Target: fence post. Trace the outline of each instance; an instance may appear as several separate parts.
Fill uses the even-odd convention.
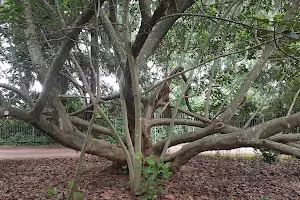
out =
[[[154,143],[156,143],[157,139],[157,127],[155,125],[154,130]]]
[[[32,127],[32,132],[33,142],[34,146],[36,146],[35,139],[35,129],[33,125]]]

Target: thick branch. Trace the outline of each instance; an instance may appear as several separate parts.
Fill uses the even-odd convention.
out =
[[[243,138],[243,133],[232,133],[230,134],[219,135],[215,136],[215,135],[208,136],[185,145],[176,153],[171,155],[168,159],[169,161],[173,161],[172,164],[171,168],[173,171],[177,171],[186,163],[193,157],[201,152],[212,150],[227,150],[242,147],[249,146],[251,145],[247,143],[248,139]]]
[[[196,119],[208,124],[212,123],[212,120],[206,118],[193,112],[191,112],[182,108],[179,108],[178,111],[185,114],[195,118]],[[160,106],[164,106],[168,103],[160,103]],[[174,108],[174,106],[169,104],[168,106],[172,108]]]
[[[148,0],[139,0],[139,6],[142,18],[142,22],[143,21],[147,23],[149,20],[151,16],[151,14],[150,1]]]
[[[192,142],[198,139],[217,133],[218,130],[217,129],[218,125],[214,124],[201,129],[194,131],[192,131],[177,135],[172,135],[169,146],[174,146],[183,143]],[[167,139],[165,139],[158,142],[148,151],[153,152],[156,154],[160,154],[163,149]]]
[[[241,86],[238,92],[233,100],[224,112],[220,115],[219,120],[223,121],[226,123],[230,122],[240,104],[241,104],[244,98],[244,97],[253,83],[256,79],[265,65],[268,59],[273,53],[275,51],[271,44],[268,44],[262,54],[262,55],[256,63],[252,70],[249,73],[246,79]]]
[[[20,119],[24,121],[30,121],[32,119],[30,115],[25,111],[17,108],[11,107],[3,107],[5,108],[0,108],[0,118],[4,117],[5,116],[9,116],[14,117],[18,119]]]
[[[44,10],[45,9],[52,17],[56,16],[56,12],[55,11],[48,1],[46,0],[40,0],[40,3]]]
[[[142,44],[142,48],[141,49],[136,57],[136,67],[140,69],[146,62],[148,58],[152,55],[153,55],[155,49],[165,36],[169,30],[174,24],[178,18],[179,17],[172,17],[174,18],[169,18],[159,22],[156,25],[152,30],[148,36],[144,44]],[[176,6],[172,7],[172,10],[168,11],[171,13],[180,12],[184,12],[194,4],[194,0],[176,0],[177,9],[175,8]],[[135,52],[134,48],[133,47],[133,52]]]
[[[170,146],[173,146],[178,144],[192,142],[213,134],[218,133],[228,134],[241,130],[239,129],[219,122],[209,125],[208,124],[205,128],[199,129],[195,131],[186,132],[181,134],[175,135],[173,135],[170,142]],[[166,141],[166,139],[165,139],[156,143],[149,151],[152,151],[158,154],[162,149]]]
[[[94,124],[92,127],[92,131],[96,131],[96,132],[110,136],[115,136],[115,134],[110,130],[112,129],[107,128]],[[69,117],[71,121],[73,124],[87,128],[88,128],[89,124],[89,122],[80,118],[73,116],[71,116]]]
[[[266,139],[271,140],[277,142],[285,143],[290,142],[299,141],[300,139],[300,135],[299,133],[297,134],[280,134],[272,136]]]
[[[121,66],[124,66],[126,62],[126,54],[125,47],[123,46],[119,36],[113,26],[106,14],[105,10],[101,8],[100,7],[99,17],[104,26],[104,28],[114,49],[115,52],[118,59],[121,64]]]
[[[261,129],[261,131],[259,131],[259,138],[263,138],[261,139],[267,138],[281,132],[285,131],[285,130],[294,128],[300,126],[300,112],[298,112],[287,116],[271,120],[261,124],[254,126],[254,128],[256,127],[259,129]]]
[[[175,119],[175,121],[174,121],[176,125],[185,125],[199,127],[203,128],[204,127],[208,126],[208,124],[200,121],[196,121],[187,119]],[[152,119],[148,122],[150,127],[164,125],[169,125],[171,121],[171,119],[167,118],[160,118],[158,119]]]
[[[29,106],[32,107],[33,107],[34,104],[32,100],[27,94],[16,88],[10,85],[4,83],[0,83],[0,87],[10,90],[14,92],[20,96],[21,97],[22,97],[25,102],[28,103]]]
[[[259,142],[257,142],[256,148],[262,148],[271,149],[279,152],[283,154],[292,155],[298,157],[296,158],[300,158],[300,149],[286,144],[282,144],[277,142],[266,140],[259,140]]]
[[[274,52],[275,50],[272,45],[272,43],[266,46],[263,52],[261,57],[260,57],[244,82],[241,86],[238,92],[231,103],[230,104],[225,111],[221,115],[219,119],[227,123],[231,120],[235,113],[237,109],[243,100],[244,97],[253,83],[256,79],[265,65],[269,58]],[[296,1],[291,4],[286,13],[284,17],[283,21],[289,20],[292,16],[297,10],[300,4],[299,1]],[[278,27],[277,31],[282,32],[285,28],[286,27],[282,25]]]
[[[3,107],[7,107],[8,105],[8,103],[5,99],[1,91],[0,92],[0,106]]]
[[[162,16],[163,16],[170,5],[171,4],[171,0],[169,0],[161,1],[159,5],[154,12],[151,18],[150,19],[149,13],[150,15],[149,7],[148,9],[149,5],[146,0],[140,0],[139,2],[142,18],[141,27],[140,25],[139,31],[135,40],[132,46],[133,52],[134,57],[137,57],[147,38],[153,27]]]
[[[72,128],[63,130],[56,126],[52,123],[45,119],[46,118],[41,117],[37,120],[33,119],[28,112],[22,110],[17,108],[10,107],[8,108],[0,108],[0,118],[4,116],[4,112],[8,110],[8,115],[19,119],[31,124],[40,130],[46,133],[55,140],[60,141],[61,144],[65,146],[76,150],[80,150],[83,144],[84,138],[85,140],[85,135],[76,129]],[[125,156],[121,148],[116,145],[111,144],[103,140],[95,139],[90,138],[88,144],[87,151],[85,152],[92,154],[105,157],[105,158],[119,162],[126,163]]]
[[[95,3],[93,0],[87,7],[83,13],[83,14],[78,17],[73,26],[73,28],[70,32],[66,34],[66,39],[65,39],[56,55],[46,76],[44,84],[42,93],[41,93],[39,98],[34,107],[32,110],[32,114],[36,117],[38,117],[41,113],[47,103],[47,99],[49,96],[51,92],[54,87],[54,84],[56,81],[57,76],[63,65],[65,61],[65,60],[69,54],[69,52],[74,45],[74,42],[77,41],[79,33],[81,32],[81,28],[77,28],[85,24],[90,21],[94,14],[94,9]],[[104,3],[103,2],[102,0],[100,4]]]
[[[117,2],[114,0],[110,0],[108,1],[109,3],[109,19],[113,26],[115,30],[118,30],[117,27],[118,29],[117,24]]]

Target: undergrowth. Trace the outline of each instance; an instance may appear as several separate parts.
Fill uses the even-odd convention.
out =
[[[52,187],[47,190],[47,195],[51,197],[55,200],[66,200],[68,196],[68,193],[62,192],[57,191],[57,188],[56,187]],[[83,200],[83,194],[80,192],[74,192],[73,195],[73,199],[76,200]],[[70,189],[72,188],[73,184],[72,180],[71,182],[70,180],[67,184],[67,188]]]
[[[169,179],[172,174],[169,170],[170,163],[165,163],[163,159],[158,159],[160,160],[156,163],[153,156],[149,156],[149,157],[144,158],[141,170],[142,172],[141,186],[138,192],[136,192],[136,195],[141,196],[143,200],[157,199],[158,198],[160,194],[162,194],[166,192],[165,186],[165,182]]]

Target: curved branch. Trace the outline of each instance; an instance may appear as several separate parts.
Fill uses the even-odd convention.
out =
[[[300,112],[299,112],[286,116],[268,121],[260,124],[251,128],[257,129],[255,130],[258,131],[260,140],[261,139],[264,139],[272,136],[278,133],[285,131],[285,130],[294,128],[300,126]]]
[[[56,12],[55,11],[48,1],[46,0],[40,0],[40,3],[43,9],[47,11],[45,12],[48,12],[52,17],[56,16]]]
[[[259,148],[265,148],[274,150],[279,152],[283,154],[292,155],[298,157],[296,158],[300,158],[300,149],[286,144],[282,144],[274,141],[266,140],[260,140],[257,145],[256,147]]]
[[[8,102],[6,101],[4,96],[3,95],[1,89],[0,92],[0,106],[5,108],[9,106]]]
[[[290,106],[289,110],[288,111],[287,115],[290,115],[292,112],[292,110],[294,106],[298,96],[300,92],[300,89],[298,89],[298,90],[294,96],[292,103]]]
[[[189,91],[191,88],[191,86],[189,85],[185,93],[185,97],[184,98],[189,111],[192,112],[193,112],[192,108],[189,102]],[[181,75],[185,83],[187,82],[187,78],[186,78],[185,74],[183,74]]]
[[[181,134],[175,135],[172,136],[170,142],[170,146],[179,145],[177,144],[192,142],[216,133],[222,133],[226,134],[235,132],[240,130],[241,129],[224,124],[221,122],[217,122],[204,127],[206,128],[199,129],[195,131],[186,132]],[[158,142],[150,149],[149,148],[149,152],[153,152],[157,154],[159,154],[162,150],[167,139],[165,139]]]
[[[106,14],[105,10],[102,8],[100,8],[99,17],[104,26],[105,32],[106,32],[113,47],[116,55],[118,59],[121,66],[124,66],[126,62],[126,53],[125,48],[122,43],[120,38],[113,26],[113,25]]]
[[[0,83],[0,87],[10,90],[14,92],[20,96],[21,97],[22,97],[25,102],[28,103],[29,106],[32,107],[34,106],[34,104],[32,100],[27,94],[16,88],[10,85],[4,83]]]
[[[283,153],[294,154],[300,151],[293,147],[275,142],[264,138],[271,136],[288,128],[292,128],[300,126],[300,112],[284,117],[283,117],[269,121],[247,129],[240,129],[236,131],[227,134],[207,136],[203,138],[190,143],[183,146],[183,148],[175,154],[172,154],[167,160],[173,161],[172,166],[172,170],[177,170],[189,160],[196,155],[204,151],[213,150],[227,150],[242,147],[266,148],[278,150]],[[296,137],[292,139],[298,140],[297,136],[289,136],[286,138],[292,137]],[[300,157],[300,153],[296,154]],[[224,125],[221,129],[226,127]]]
[[[149,0],[139,0],[139,6],[141,14],[142,20],[143,21],[147,23],[151,17],[151,13],[150,2]]]
[[[0,118],[4,117],[5,116],[9,116],[14,117],[27,122],[32,120],[32,117],[28,114],[30,113],[23,110],[13,107],[3,107],[5,108],[0,108]]]
[[[164,82],[161,87],[157,88],[158,89],[154,92],[149,101],[149,104],[151,104],[155,106],[156,102],[160,102],[158,101],[165,102],[169,95],[169,88],[171,80],[167,80],[169,81]],[[175,68],[170,72],[170,73],[168,77],[172,76],[184,70],[184,68],[180,66]]]
[[[298,133],[296,134],[280,134],[272,136],[268,138],[267,139],[272,141],[284,143],[298,141],[300,140],[300,134]]]
[[[177,16],[170,18],[161,21],[154,26],[152,30],[143,44],[141,49],[136,57],[136,65],[139,71],[142,68],[150,56],[152,55],[156,48],[165,36],[169,30],[174,24],[178,18]],[[196,2],[193,0],[176,0],[176,4],[171,7],[170,6],[170,11],[168,10],[171,13],[180,12],[184,12],[194,4]],[[175,2],[174,0],[173,3]]]
[[[20,109],[12,107],[7,108],[0,108],[0,118],[4,116],[6,111],[8,111],[8,115],[19,119],[29,123],[34,126],[38,129],[48,134],[52,138],[60,141],[62,145],[76,150],[80,150],[82,145],[85,138],[84,134],[78,130],[73,128],[69,129],[65,129],[63,130],[58,127],[42,117],[36,120],[30,116],[30,113]],[[95,155],[102,156],[105,158],[116,161],[122,163],[126,163],[125,156],[121,148],[116,145],[111,144],[103,140],[96,139],[90,138],[88,144],[87,151],[85,152]],[[97,147],[101,146],[101,148]]]
[[[49,96],[51,92],[54,87],[55,80],[65,61],[65,60],[69,54],[69,52],[74,45],[74,41],[76,41],[81,31],[81,28],[77,28],[90,21],[90,20],[94,15],[94,6],[98,7],[98,1],[91,1],[83,13],[83,14],[78,17],[75,22],[73,26],[73,29],[68,33],[65,35],[67,36],[61,46],[56,55],[46,76],[44,83],[43,90],[38,100],[33,108],[31,112],[35,117],[38,117],[42,112],[47,103],[47,99]],[[104,1],[101,1],[100,4],[101,6]]]
[[[204,117],[193,112],[191,112],[182,108],[179,108],[178,111],[180,112],[188,115],[195,118],[196,119],[202,121],[202,122],[211,124],[213,121]],[[164,103],[160,102],[160,106],[164,106],[169,103]],[[174,106],[169,104],[168,106],[172,108],[174,108]]]
[[[92,127],[92,131],[96,131],[96,132],[106,135],[115,137],[114,136],[116,135],[110,130],[112,129],[107,128],[94,124]],[[80,118],[73,116],[71,116],[69,117],[71,121],[73,124],[87,128],[88,128],[89,124],[89,122]]]
[[[201,129],[194,131],[186,132],[182,134],[174,135],[172,135],[170,142],[169,147],[177,145],[183,143],[192,142],[196,140],[200,139],[209,135],[215,134],[217,131],[216,126],[217,128],[216,124],[214,124]],[[168,139],[165,139],[158,142],[148,151],[153,152],[156,154],[160,154],[161,150],[162,151],[167,140]]]
[[[209,124],[199,121],[190,120],[188,119],[175,119],[174,123],[177,125],[184,125],[197,127],[204,128],[202,127],[207,127]],[[167,118],[161,118],[157,119],[152,119],[148,121],[149,126],[151,127],[155,126],[168,125],[171,123],[171,119]]]
[[[140,25],[139,31],[135,40],[132,46],[133,52],[133,57],[137,57],[147,38],[153,27],[164,14],[171,4],[171,0],[169,0],[161,1],[159,5],[156,9],[150,19],[149,13],[149,6],[147,2],[147,0],[139,0],[139,4],[141,12],[142,18],[141,27]]]
[[[246,146],[250,146],[247,139],[243,138],[243,133],[239,132],[234,133],[219,135],[215,136],[215,135],[206,136],[185,145],[177,152],[173,154],[172,154],[166,159],[169,161],[173,161],[171,165],[171,170],[176,171],[177,171],[186,163],[192,158],[202,152],[212,150],[227,150]]]
[[[90,104],[85,107],[81,109],[74,112],[67,114],[70,116],[78,115],[79,114],[86,111],[87,110],[88,110],[94,107],[94,105],[92,104]]]

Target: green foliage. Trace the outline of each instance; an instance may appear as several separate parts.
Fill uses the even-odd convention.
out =
[[[275,163],[279,161],[280,161],[280,156],[278,152],[277,154],[277,152],[265,149],[261,149],[259,150],[255,150],[255,152],[258,156],[259,157],[265,162],[270,164]]]
[[[63,97],[62,102],[64,105],[68,113],[71,113],[81,109],[83,106],[82,102],[80,98],[64,98]]]
[[[12,119],[10,119],[6,121],[0,121],[1,126],[0,127],[0,144],[11,145],[17,145],[21,144],[32,145],[36,145],[51,144],[55,143],[55,141],[44,133],[36,129],[31,125],[18,120]]]
[[[15,3],[15,1],[13,0],[6,0],[4,4],[0,6],[0,15],[1,23],[5,22],[8,23],[15,23],[15,22],[20,20],[22,15],[23,9],[22,4]]]
[[[118,173],[121,174],[125,175],[129,173],[129,170],[127,165],[125,165],[120,168],[118,168]]]
[[[54,188],[49,188],[47,193],[51,196],[53,196],[57,194],[57,190],[56,187],[52,187]]]
[[[54,198],[52,199],[59,200],[66,200],[68,195],[69,194],[67,194],[63,192],[59,192],[59,194],[56,187],[52,187],[47,190],[47,194],[52,197]],[[80,192],[74,192],[73,195],[74,200],[82,200],[83,198],[83,194]],[[68,189],[71,189],[73,185],[73,182],[72,181],[68,181],[67,186]]]
[[[260,200],[269,200],[271,198],[268,196],[264,197],[259,199]]]
[[[149,156],[149,157],[144,158],[141,171],[142,171],[142,175],[140,191],[136,192],[136,195],[141,195],[143,200],[153,199],[157,199],[159,195],[165,192],[165,182],[169,179],[172,174],[169,170],[170,163],[165,163],[163,159],[159,159],[158,163],[155,161],[153,156]]]
[[[277,152],[273,152],[268,150],[261,150],[262,155],[263,157],[263,161],[266,162],[270,164],[277,162],[280,160],[279,155]]]

